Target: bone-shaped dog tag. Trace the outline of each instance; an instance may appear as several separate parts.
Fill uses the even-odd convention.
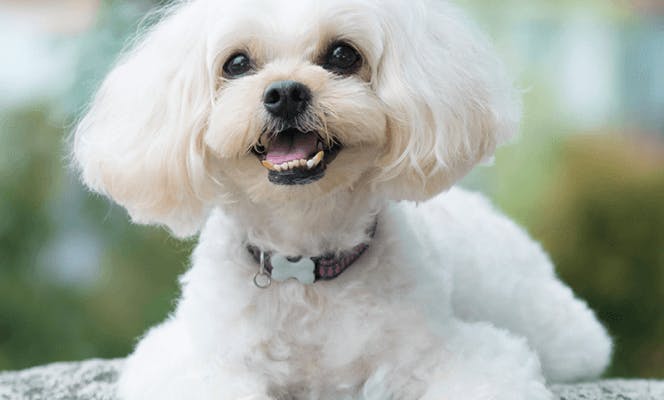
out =
[[[286,257],[279,255],[275,255],[270,258],[272,268],[271,275],[272,279],[281,282],[291,279],[296,279],[303,284],[310,285],[315,282],[315,263],[310,258],[304,257],[301,258],[297,261],[291,261]]]

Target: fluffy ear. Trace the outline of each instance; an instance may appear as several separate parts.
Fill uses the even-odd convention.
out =
[[[375,77],[376,92],[388,109],[388,146],[381,163],[383,172],[379,178],[386,186],[391,196],[396,199],[425,200],[448,188],[467,173],[479,162],[492,156],[497,145],[509,139],[517,129],[520,116],[520,104],[519,97],[486,39],[474,30],[463,14],[442,0],[414,2],[413,7],[397,7],[400,17],[386,16],[384,25],[385,45],[384,54]]]
[[[206,67],[206,39],[198,25],[202,18],[195,18],[197,2],[185,4],[171,11],[122,58],[103,83],[86,115],[79,124],[74,134],[73,155],[84,182],[93,190],[108,196],[126,208],[136,223],[167,225],[177,236],[186,236],[196,232],[206,216],[211,190],[205,171],[205,161],[202,134],[206,126],[215,87],[215,73]]]

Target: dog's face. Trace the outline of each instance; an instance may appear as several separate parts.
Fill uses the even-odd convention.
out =
[[[218,71],[215,101],[211,108],[208,128],[203,135],[204,146],[218,162],[209,172],[230,180],[255,203],[305,201],[355,186],[375,172],[378,160],[387,143],[388,111],[376,91],[377,72],[383,48],[375,26],[367,25],[367,17],[373,11],[370,5],[342,1],[330,2],[295,1],[291,2],[259,1],[253,0],[238,5],[222,20],[213,36],[217,37],[213,70]]]
[[[465,18],[444,0],[291,0],[193,0],[174,7],[119,63],[106,80],[75,136],[74,153],[86,184],[123,204],[137,222],[166,224],[180,235],[195,232],[209,207],[223,206],[224,201],[241,199],[256,205],[281,203],[300,204],[341,192],[355,191],[398,199],[424,200],[449,187],[511,134],[518,120],[519,106],[511,86],[484,40],[468,28]]]

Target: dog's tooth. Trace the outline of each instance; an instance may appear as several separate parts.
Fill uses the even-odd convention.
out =
[[[303,159],[301,159],[299,163],[300,163],[300,167],[305,167],[307,163],[307,160]]]
[[[324,151],[321,151],[318,153],[312,158],[306,162],[307,167],[310,169],[314,168],[316,166],[321,162],[324,157]]]
[[[266,160],[264,160],[263,162],[262,160],[262,165],[269,170],[275,171],[277,170],[275,166],[270,162]]]
[[[282,166],[280,165],[276,165],[274,166],[275,170],[275,171],[280,172],[282,171]]]

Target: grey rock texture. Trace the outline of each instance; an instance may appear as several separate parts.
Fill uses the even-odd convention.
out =
[[[0,373],[0,400],[116,400],[115,387],[122,361],[118,360],[105,361],[101,360],[92,360],[78,363],[62,363],[39,367],[23,371]]]
[[[123,360],[104,361],[99,359],[76,363],[63,363],[34,368],[25,371],[0,373],[0,400],[118,400],[115,394],[115,386]],[[553,389],[561,400],[664,400],[664,382],[648,381],[611,380],[594,383],[588,383],[572,385],[557,385]]]
[[[572,385],[558,385],[554,387],[554,391],[558,394],[561,400],[664,400],[664,382],[652,381],[622,380],[612,380],[595,383],[587,383]]]

